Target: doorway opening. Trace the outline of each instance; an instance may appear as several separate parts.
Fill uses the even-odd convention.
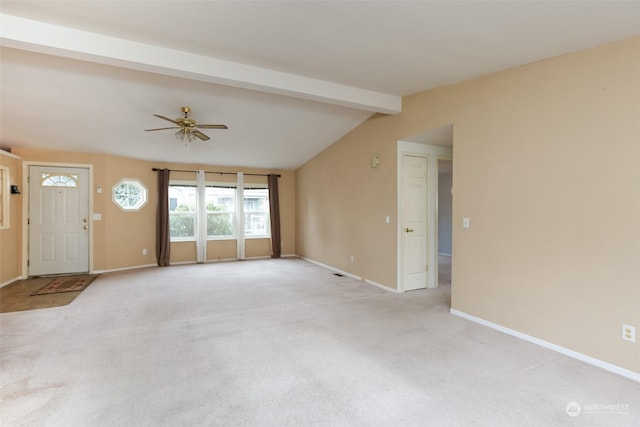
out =
[[[439,267],[441,250],[438,243],[439,223],[438,219],[439,193],[439,166],[442,171],[447,172],[447,165],[452,165],[453,155],[453,125],[447,125],[404,139],[397,142],[398,176],[398,200],[397,259],[397,288],[400,293],[414,289],[437,288],[440,281]],[[407,169],[419,170],[416,166],[406,162],[410,158],[423,158],[426,162],[424,180],[419,198],[415,196],[416,186],[411,182],[415,177]],[[424,236],[425,244],[410,244],[415,238],[414,213],[422,211],[425,230]],[[443,272],[442,283],[445,283],[447,272],[451,272],[451,257],[442,257],[443,263],[442,268]],[[423,268],[422,283],[416,283],[417,267]],[[416,201],[424,205],[418,210],[415,205]],[[452,248],[441,252],[452,255]],[[451,208],[449,208],[449,225],[451,222]],[[446,178],[452,179],[452,166],[451,173]]]

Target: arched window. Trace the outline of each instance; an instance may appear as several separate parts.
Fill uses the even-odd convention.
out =
[[[79,176],[76,174],[60,174],[42,173],[41,180],[41,186],[44,187],[78,187],[78,182]]]

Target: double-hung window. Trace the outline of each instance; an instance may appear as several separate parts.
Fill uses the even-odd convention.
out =
[[[196,187],[195,183],[176,183],[169,186],[169,213],[170,235],[172,241],[184,241],[195,240],[196,220]]]
[[[205,189],[205,204],[207,223],[207,239],[234,238],[236,234],[235,232],[236,224],[235,208],[236,202],[236,188],[210,185],[207,185]]]
[[[253,185],[250,187],[246,187],[243,192],[244,196],[245,237],[249,238],[254,237],[270,237],[270,224],[269,207],[268,188],[257,188]]]
[[[206,218],[207,240],[232,239],[238,238],[242,232],[244,238],[270,238],[269,198],[267,186],[258,184],[245,184],[243,191],[243,203],[238,203],[238,196],[239,192],[234,183],[206,183],[204,190],[204,214],[199,216],[197,210],[197,202],[198,192],[195,182],[181,182],[177,181],[171,183],[169,187],[169,212],[171,241],[195,241],[198,230],[198,217]],[[238,230],[238,215],[244,218],[244,230]]]

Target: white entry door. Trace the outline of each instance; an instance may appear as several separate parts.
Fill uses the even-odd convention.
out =
[[[89,272],[89,170],[85,168],[30,166],[29,171],[29,276],[55,274]]]
[[[402,276],[402,287],[404,291],[426,288],[428,275],[427,232],[427,179],[428,159],[423,157],[403,155],[402,188],[402,231]]]

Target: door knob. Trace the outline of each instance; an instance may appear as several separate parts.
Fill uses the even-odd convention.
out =
[[[88,221],[87,217],[86,219],[85,217],[83,220],[84,223],[87,223]]]
[[[409,228],[405,228],[405,232],[409,233],[410,232],[414,232],[414,230]]]
[[[83,228],[84,230],[88,230],[88,225],[84,225]]]

